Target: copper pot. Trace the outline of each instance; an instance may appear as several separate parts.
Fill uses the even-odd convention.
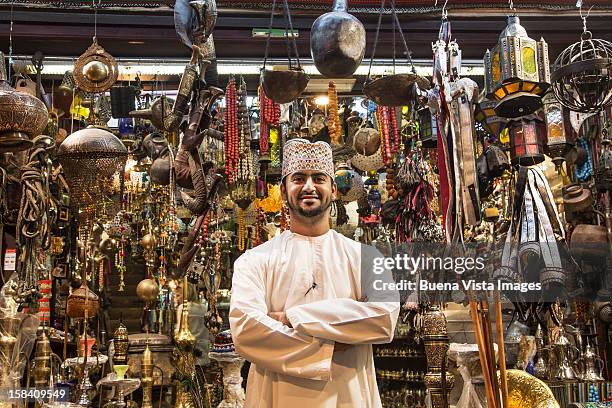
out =
[[[608,253],[608,241],[606,227],[597,225],[579,224],[574,229],[571,236],[570,249],[573,256],[577,258],[586,260],[591,259],[601,259],[606,257]]]
[[[87,317],[90,318],[96,315],[99,308],[99,297],[92,291],[89,288],[85,282],[83,282],[80,287],[73,291],[67,300],[67,305],[66,314],[72,318],[83,318]]]
[[[301,95],[308,85],[309,77],[302,69],[278,70],[271,70],[263,69],[261,76],[261,81],[266,95],[276,103],[282,104],[291,102]]]
[[[29,94],[15,90],[6,81],[6,73],[4,64],[0,64],[0,152],[9,152],[25,150],[29,149],[32,145],[32,139],[42,133],[46,126],[48,121],[48,112],[43,102],[39,99]],[[4,61],[4,54],[0,52],[0,56]]]
[[[593,198],[589,189],[584,189],[580,183],[573,183],[563,187],[563,195],[565,210],[572,212],[581,212],[590,209],[593,203]]]
[[[352,75],[360,65],[365,54],[366,38],[366,33],[362,24],[358,19],[347,12],[347,0],[334,0],[333,11],[319,16],[312,25],[310,35],[310,45],[311,53],[315,66],[321,74],[327,77],[346,77]]]

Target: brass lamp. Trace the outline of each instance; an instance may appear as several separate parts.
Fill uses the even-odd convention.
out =
[[[428,106],[418,110],[419,122],[419,136],[421,141],[424,148],[435,148],[437,145],[437,117],[431,113],[431,112]]]
[[[500,35],[498,42],[491,51],[487,50],[484,57],[485,71],[485,90],[488,97],[497,101],[495,111],[499,117],[516,118],[533,113],[542,106],[541,95],[546,91],[550,84],[550,73],[547,43],[542,39],[536,41],[528,37],[526,30],[521,24],[518,16],[508,16],[507,25]]]
[[[565,159],[564,156],[570,152],[574,144],[569,137],[570,133],[566,127],[566,122],[564,119],[564,110],[562,105],[558,101],[553,92],[548,92],[542,99],[543,101],[546,126],[547,141],[546,150],[547,155],[551,157],[558,170]]]
[[[527,166],[538,164],[544,161],[544,151],[543,146],[545,138],[545,127],[544,122],[534,119],[523,119],[516,121],[512,121],[509,128],[510,138],[510,144],[511,162],[514,166],[518,165]]]

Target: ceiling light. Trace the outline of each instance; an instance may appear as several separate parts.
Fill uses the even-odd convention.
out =
[[[324,95],[320,95],[322,96],[319,96],[314,99],[314,103],[319,106],[325,106],[329,103],[329,99],[328,96]]]

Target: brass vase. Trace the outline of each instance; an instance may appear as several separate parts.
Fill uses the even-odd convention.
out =
[[[141,383],[143,391],[143,399],[142,403],[141,408],[152,408],[152,397],[153,375],[153,368],[154,366],[152,357],[152,353],[149,347],[148,340],[146,347],[143,353],[141,364]]]
[[[6,316],[0,320],[0,388],[6,388],[14,386],[13,380],[11,380],[10,375],[12,364],[13,351],[17,342],[17,337],[21,320],[15,316]]]
[[[178,330],[175,335],[175,342],[177,346],[175,353],[177,357],[176,365],[178,374],[185,379],[193,379],[195,372],[195,356],[193,352],[194,346],[197,341],[189,329],[189,321],[188,304],[185,302],[183,306]],[[188,382],[184,380],[177,383],[177,394],[175,408],[193,408],[195,406]]]
[[[49,339],[43,328],[39,328],[39,332],[37,336],[37,340],[35,352],[33,376],[36,388],[41,388],[49,385],[49,379],[51,372],[51,357],[52,353]]]
[[[448,408],[449,395],[454,383],[454,376],[450,373],[446,371],[447,361],[447,354],[449,347],[449,341],[446,318],[444,314],[438,306],[431,306],[423,317],[423,340],[426,354],[428,371],[425,377],[425,384],[430,394],[433,408]],[[443,373],[446,375],[443,380]]]
[[[32,146],[32,139],[41,134],[47,125],[48,119],[48,112],[44,103],[39,99],[31,95],[24,92],[20,92],[8,85],[6,71],[4,63],[0,64],[0,153],[27,150]],[[0,52],[1,61],[4,61],[4,54]]]

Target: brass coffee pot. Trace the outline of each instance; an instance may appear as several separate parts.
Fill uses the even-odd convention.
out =
[[[576,361],[579,379],[585,382],[592,382],[603,381],[604,379],[602,375],[604,364],[603,359],[598,356],[595,350],[587,340],[587,344],[581,356]],[[600,366],[596,368],[596,362]]]
[[[570,341],[565,333],[565,330],[562,329],[552,348],[556,364],[553,364],[553,367],[556,367],[554,371],[553,379],[562,382],[571,382],[577,380],[577,375],[572,363],[577,355],[578,349]]]

